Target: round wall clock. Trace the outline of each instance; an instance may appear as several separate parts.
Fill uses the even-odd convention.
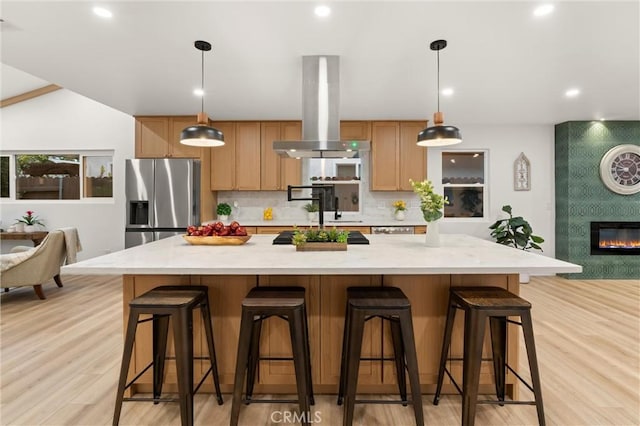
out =
[[[610,190],[619,194],[628,195],[640,192],[640,145],[624,144],[610,149],[602,158],[600,165],[600,175],[603,182]]]

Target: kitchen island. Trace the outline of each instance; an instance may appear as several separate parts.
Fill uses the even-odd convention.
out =
[[[442,246],[437,248],[425,247],[423,235],[369,235],[370,245],[349,245],[347,252],[296,252],[294,246],[272,245],[273,235],[254,235],[246,244],[238,246],[191,246],[178,236],[84,261],[63,267],[62,274],[122,275],[124,319],[128,314],[128,301],[158,285],[177,284],[208,285],[220,375],[223,391],[230,391],[233,383],[242,298],[255,285],[298,285],[306,287],[314,387],[317,393],[337,393],[343,325],[347,286],[399,286],[411,300],[421,383],[425,392],[433,392],[444,325],[449,287],[462,285],[499,286],[519,294],[518,273],[534,274],[576,273],[582,271],[580,266],[533,253],[529,253],[465,235],[442,235]],[[284,361],[262,361],[255,392],[293,392],[295,380],[291,363]],[[395,393],[395,367],[388,362],[363,361],[360,368],[359,392]],[[284,321],[273,319],[264,324],[260,353],[273,357],[290,355],[288,329]],[[365,330],[363,357],[388,356],[392,354],[391,337],[378,318],[369,322]],[[151,355],[150,326],[140,326],[131,377],[148,363]],[[511,326],[508,338],[508,362],[516,368],[519,330]],[[458,315],[453,336],[452,356],[462,356],[461,332],[463,323]],[[193,321],[197,354],[203,347],[204,337],[199,321]],[[481,382],[488,391],[493,380],[490,362],[481,371]],[[151,376],[146,372],[136,390],[150,390]],[[509,395],[516,396],[515,377],[509,372],[507,377]],[[167,383],[175,383],[175,371],[168,370]],[[461,376],[461,366],[453,366],[454,375]],[[196,361],[196,372],[203,372],[203,367]],[[444,391],[452,391],[452,385],[447,385]]]

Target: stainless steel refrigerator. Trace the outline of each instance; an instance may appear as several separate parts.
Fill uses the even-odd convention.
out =
[[[200,225],[200,160],[184,159],[131,159],[126,161],[126,210],[125,249],[175,235],[185,233],[187,225]]]

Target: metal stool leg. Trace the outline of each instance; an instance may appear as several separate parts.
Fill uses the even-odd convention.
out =
[[[300,412],[302,416],[302,426],[310,426],[309,384],[307,382],[307,369],[306,344],[304,340],[305,335],[303,313],[302,308],[296,308],[288,318],[291,338],[294,364],[295,371]]]
[[[351,309],[350,321],[347,338],[349,343],[347,350],[347,359],[345,391],[345,404],[343,418],[343,426],[351,426],[353,422],[358,376],[364,327],[365,317],[364,312],[359,309]]]
[[[119,422],[128,374],[135,338],[138,320],[138,312],[134,309],[130,309],[126,333],[123,353],[119,380],[117,392],[114,414],[112,425],[117,426]]]
[[[339,387],[337,401],[337,405],[342,405],[343,403],[346,385],[347,354],[349,349],[349,332],[351,325],[351,310],[347,301],[345,312],[345,318],[342,343],[341,366],[340,376],[339,381]]]
[[[262,325],[263,319],[253,319],[251,341],[249,347],[249,356],[247,364],[246,393],[245,394],[246,404],[249,404],[249,401],[252,397],[256,374],[259,365],[260,349],[260,342]]]
[[[211,318],[211,314],[209,308],[208,300],[202,303],[200,307],[201,314],[204,325],[207,341],[209,355],[214,385],[216,393],[216,397],[218,405],[223,405],[223,399],[220,388],[220,384],[215,347]]]
[[[193,332],[192,315],[190,310],[182,309],[173,317],[173,324],[178,384],[180,404],[181,420],[182,426],[192,426],[194,417],[193,400]]]
[[[404,348],[411,387],[413,407],[417,426],[424,426],[424,421],[422,400],[415,343],[411,312],[410,308],[400,312],[400,323]]]
[[[306,309],[306,303],[303,307],[302,313],[304,324],[304,341],[306,344],[306,365],[307,381],[309,400],[310,405],[314,405],[315,401],[313,389],[313,385],[311,365],[311,357],[309,337],[308,326],[308,321]]]
[[[252,331],[253,315],[250,310],[243,308],[242,313],[240,330],[238,344],[238,351],[236,359],[236,367],[234,381],[234,387],[232,403],[232,409],[230,419],[230,426],[237,426],[242,402],[242,390],[245,379],[247,364],[249,356],[249,344]]]
[[[434,397],[433,404],[438,405],[442,387],[449,350],[456,311],[456,305],[452,302],[450,302],[448,308],[444,335],[443,340],[439,368],[436,391]]]
[[[525,311],[521,316],[522,326],[531,374],[532,386],[534,390],[534,394],[539,424],[541,426],[545,426],[545,420],[541,387],[534,337],[530,311]]]
[[[462,407],[462,426],[474,426],[479,384],[480,366],[481,363],[486,319],[484,315],[475,309],[465,310],[465,320],[464,335],[465,337],[463,361],[463,384]]]
[[[504,401],[505,398],[506,348],[507,326],[506,317],[489,317],[492,348],[492,356],[493,360],[496,395],[499,401]]]
[[[169,315],[153,315],[152,327],[153,353],[153,392],[154,404],[159,404],[158,400],[161,396],[162,392],[164,378],[166,351],[169,323]]]
[[[397,380],[401,400],[405,402],[402,406],[407,406],[406,374],[405,369],[405,361],[404,344],[401,327],[401,320],[393,318],[389,320],[393,345]]]

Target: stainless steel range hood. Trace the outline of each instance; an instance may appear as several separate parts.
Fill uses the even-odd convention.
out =
[[[360,151],[368,151],[370,147],[370,141],[340,141],[339,95],[339,56],[303,56],[303,85],[302,89],[303,113],[302,127],[303,131],[303,141],[273,141],[273,148],[280,156],[298,158],[342,158],[357,157]]]

